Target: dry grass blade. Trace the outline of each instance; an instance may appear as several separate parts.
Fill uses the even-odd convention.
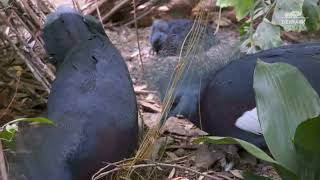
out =
[[[9,42],[10,46],[13,47],[16,52],[20,57],[26,63],[28,67],[32,72],[35,77],[43,86],[46,90],[48,92],[50,92],[50,89],[49,84],[47,80],[44,80],[44,77],[39,73],[38,69],[36,69],[33,65],[24,55],[21,51],[15,44],[7,35],[2,32],[0,32],[0,38],[2,38]]]
[[[4,13],[0,13],[0,18],[14,35],[17,39],[17,41],[21,44],[23,49],[26,49],[31,58],[27,58],[22,51],[24,51],[19,48],[8,34],[2,32],[0,38],[8,42],[10,46],[14,49],[23,61],[25,62],[36,78],[44,87],[49,93],[50,89],[50,81],[54,80],[54,76],[50,69],[45,65],[41,59],[28,44],[26,39],[20,32],[22,30],[17,28],[24,28],[34,39],[37,42],[41,49],[43,49],[43,43],[36,39],[39,39],[34,35],[38,33],[32,31],[38,31],[42,25],[43,21],[39,21],[35,16],[35,12],[28,16],[32,17],[31,22],[27,23],[18,16],[19,13],[16,12],[12,9],[7,9]],[[28,6],[26,6],[26,13],[31,13],[32,9]],[[22,7],[21,4],[15,3],[20,11]],[[16,19],[20,22],[22,26],[17,26]],[[27,24],[30,25],[33,21],[35,25],[28,27]],[[13,15],[17,15],[10,18],[10,14]],[[23,5],[27,4],[26,2],[22,2]],[[48,76],[49,80],[46,79]]]
[[[3,117],[7,112],[10,108],[16,97],[20,81],[20,76],[18,76],[18,77],[15,90],[13,97],[10,102],[6,108],[2,113],[0,116],[0,121]]]
[[[134,22],[136,31],[137,43],[139,55],[139,59],[141,64],[142,72],[144,72],[144,68],[142,58],[140,44],[139,34],[137,21],[136,8],[136,4],[135,0],[133,0],[134,14]]]
[[[202,53],[201,48],[202,47],[198,47],[199,43],[203,38],[201,38],[205,33],[205,26],[201,23],[208,22],[208,15],[203,10],[198,16],[195,21],[190,31],[184,41],[182,47],[179,57],[179,62],[172,76],[171,81],[171,86],[168,88],[164,102],[163,109],[157,121],[159,124],[148,131],[144,137],[142,142],[136,154],[134,159],[129,163],[131,168],[121,169],[116,169],[112,172],[128,171],[127,172],[126,178],[129,178],[137,167],[136,166],[140,159],[144,159],[148,158],[154,147],[154,144],[160,136],[160,130],[162,127],[165,119],[167,118],[168,112],[172,105],[174,99],[175,93],[175,89],[184,72],[188,71],[192,63],[189,62],[193,59],[189,57]],[[150,167],[158,167],[157,163],[149,166]],[[118,174],[117,179],[121,179]],[[186,42],[188,38],[188,44]],[[124,173],[117,173],[122,174]]]
[[[171,168],[179,169],[190,172],[196,174],[200,176],[206,177],[210,179],[217,180],[223,180],[217,176],[206,174],[208,173],[203,173],[196,170],[179,165],[175,164],[162,163],[158,162],[148,162],[148,163],[133,165],[129,167],[132,171],[134,171],[138,169],[151,167],[152,168],[160,167]],[[122,170],[124,170],[128,168],[128,166],[127,164],[117,163],[118,164],[117,167],[111,170],[104,172],[102,172],[98,175],[92,178],[92,180],[96,180],[109,176]]]
[[[11,120],[17,116],[31,116],[38,115],[45,106],[47,96],[51,86],[51,82],[54,78],[53,72],[47,66],[44,60],[46,56],[43,46],[43,41],[39,33],[44,22],[46,14],[51,12],[53,10],[53,6],[47,1],[30,1],[26,0],[22,1],[13,0],[8,7],[4,8],[0,2],[0,19],[1,23],[0,28],[1,49],[0,76],[0,94],[1,102],[0,104],[1,124]],[[20,71],[21,75],[19,84],[19,88],[17,91],[13,83],[18,77],[15,71]],[[15,92],[15,99],[13,103],[8,97],[12,97],[13,92]]]

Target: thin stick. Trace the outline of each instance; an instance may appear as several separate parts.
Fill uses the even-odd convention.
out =
[[[93,179],[105,170],[111,166],[118,166],[118,165],[127,163],[133,160],[133,158],[129,159],[125,159],[114,163],[108,163],[107,166],[106,166],[102,168],[92,176],[92,180]]]
[[[133,0],[134,14],[134,21],[136,33],[137,41],[139,56],[140,62],[141,64],[142,72],[144,72],[144,68],[142,58],[140,45],[139,36],[137,21],[136,12],[136,4],[135,0]]]
[[[113,8],[108,12],[110,13],[108,13],[104,16],[102,18],[103,22],[104,22],[109,18],[115,13],[123,7],[128,3],[131,1],[128,0],[123,0],[123,1],[119,3]]]
[[[40,82],[47,92],[50,92],[50,88],[47,83],[47,82],[41,75],[34,67],[30,61],[22,54],[20,50],[14,43],[4,32],[0,31],[0,38],[1,38],[5,39],[16,52],[19,57],[24,61],[32,73],[39,82]]]
[[[9,180],[6,168],[5,160],[4,156],[2,143],[0,139],[0,165],[1,179],[5,180]]]
[[[130,21],[124,24],[124,26],[128,26],[134,23],[135,23],[135,21],[139,20],[147,15],[151,12],[154,11],[155,7],[151,7],[151,8],[141,14],[137,17]]]
[[[41,22],[40,24],[39,19],[38,17],[29,5],[25,0],[22,0],[20,1],[24,7],[25,8],[23,8],[20,6],[21,8],[25,10],[31,18],[31,19],[33,22],[37,27],[38,28],[42,27],[41,26]],[[19,2],[17,2],[17,6],[18,4]]]
[[[130,169],[134,169],[150,167],[166,167],[179,169],[191,172],[196,174],[202,176],[215,180],[223,180],[217,176],[209,175],[205,173],[200,172],[191,168],[190,168],[175,164],[171,164],[163,163],[153,162],[155,163],[144,164],[134,165],[130,167]],[[102,173],[98,176],[92,179],[95,180],[105,177],[110,174],[117,172],[123,169],[123,167],[120,166],[118,167],[113,169],[106,172]]]
[[[100,11],[99,9],[98,0],[95,0],[95,4],[98,17],[101,23],[102,24],[103,24]],[[103,27],[104,29],[104,26]]]
[[[79,12],[81,12],[81,9],[79,4],[78,1],[72,0],[74,8]]]
[[[214,33],[215,34],[219,31],[221,19],[222,8],[221,7],[219,8],[219,12],[218,23],[216,29]]]
[[[1,32],[2,35],[9,43],[18,53],[17,53],[22,59],[22,60],[26,61],[26,63],[36,78],[40,78],[38,80],[43,84],[44,84],[45,89],[50,91],[50,84],[48,81],[42,74],[39,70],[43,72],[45,74],[52,80],[56,77],[54,75],[51,71],[41,60],[34,52],[29,46],[23,39],[19,34],[19,33],[10,23],[6,17],[6,16],[0,13],[0,18],[5,22],[7,26],[9,26],[14,33],[15,33],[17,38],[20,42],[22,44],[27,48],[34,61],[29,61],[20,51],[18,47],[13,42],[5,33]],[[34,68],[34,64],[39,68]]]
[[[10,102],[6,108],[0,116],[0,120],[1,120],[10,108],[13,103],[15,98],[16,98],[17,93],[20,81],[20,76],[18,76],[17,82],[14,94]]]

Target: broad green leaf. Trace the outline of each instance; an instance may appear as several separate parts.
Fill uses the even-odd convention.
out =
[[[273,166],[276,170],[278,174],[281,178],[283,180],[299,180],[298,176],[292,172],[282,166],[277,164],[273,164]]]
[[[249,13],[252,8],[254,8],[255,4],[257,0],[217,0],[216,5],[222,8],[227,7],[234,7],[236,12],[236,16],[237,20],[241,20],[242,19]]]
[[[299,32],[305,30],[306,30],[305,23],[305,17],[303,16],[302,9],[304,0],[277,0],[272,19],[272,23],[274,24],[281,25],[284,29],[286,31],[295,31]]]
[[[242,147],[248,152],[258,158],[265,161],[272,163],[278,164],[278,162],[273,159],[263,151],[254,145],[245,141],[236,138],[226,137],[208,136],[204,136],[202,137],[197,138],[193,141],[196,143],[206,142],[214,144],[238,144]]]
[[[320,102],[319,97],[316,92],[311,86],[301,72],[293,66],[283,63],[279,63],[267,64],[258,59],[254,75],[254,86],[258,115],[265,139],[270,150],[276,160],[293,172],[297,172],[298,168],[297,155],[294,147],[292,141],[294,137],[295,131],[299,124],[307,119],[317,117],[320,112]]]
[[[266,19],[264,19],[258,26],[254,34],[253,35],[253,39],[256,45],[260,47],[263,50],[265,50],[273,48],[278,47],[283,44],[282,40],[281,39],[280,27],[277,26],[272,24]]]
[[[271,180],[273,179],[263,176],[259,176],[252,173],[248,171],[244,171],[242,174],[244,179],[247,180]]]
[[[294,138],[294,144],[297,144],[303,147],[305,150],[316,153],[320,153],[320,116],[317,117],[312,119],[310,119],[301,123],[296,130]]]
[[[319,30],[320,28],[320,8],[317,4],[318,0],[305,0],[303,6],[303,12],[305,19],[306,17],[306,21],[305,23],[308,30],[309,31],[314,32]]]
[[[299,174],[301,180],[306,179],[304,180],[315,179],[320,179],[320,165],[319,167],[320,161],[320,130],[319,132],[320,126],[320,115],[316,118],[310,119],[306,121],[301,123],[296,130],[296,132],[294,138],[294,143],[297,154],[299,166]]]

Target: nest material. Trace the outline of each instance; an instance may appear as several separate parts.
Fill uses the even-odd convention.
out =
[[[0,19],[1,23],[0,28],[0,44],[1,48],[0,53],[0,97],[1,101],[0,108],[0,116],[1,124],[19,117],[33,116],[42,113],[46,103],[46,98],[50,88],[50,84],[54,77],[52,70],[47,66],[45,58],[46,58],[45,52],[43,46],[43,42],[40,36],[40,31],[45,20],[46,15],[51,12],[54,8],[49,2],[45,1],[21,0],[12,0],[6,5],[0,3]]]

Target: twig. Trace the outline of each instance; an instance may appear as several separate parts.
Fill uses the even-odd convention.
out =
[[[90,14],[90,13],[85,12],[89,10],[87,10],[87,9],[91,10],[88,8],[93,7],[91,6],[95,4],[95,2],[91,1],[87,3],[82,6],[81,7],[81,11],[87,13],[85,14]]]
[[[255,43],[253,37],[254,29],[253,25],[254,21],[253,23],[254,9],[254,5],[250,11],[250,22],[251,20],[249,28],[249,33],[250,45],[251,47],[255,47]]]
[[[108,163],[108,165],[102,168],[92,176],[92,180],[93,179],[105,170],[111,166],[118,166],[118,165],[127,163],[133,160],[133,158],[129,158],[131,159],[126,159],[113,163]]]
[[[94,7],[90,8],[87,12],[87,14],[92,14],[96,11],[96,7],[95,6],[97,6],[100,8],[100,6],[101,6],[109,0],[100,0],[100,2],[99,0],[97,4],[97,2],[94,3],[95,5]],[[83,8],[82,6],[82,10],[85,10],[84,6]],[[91,6],[93,4],[91,1]]]
[[[175,164],[170,164],[164,163],[155,162],[151,163],[145,164],[134,165],[130,167],[130,168],[134,170],[139,168],[154,167],[166,167],[179,169],[191,172],[196,174],[202,176],[215,180],[223,180],[217,176],[209,175],[205,173],[200,172],[191,168],[190,168]],[[120,166],[106,172],[102,173],[98,176],[97,176],[92,180],[96,180],[107,176],[111,174],[119,171],[127,167],[122,167]]]
[[[81,9],[79,4],[77,0],[72,0],[74,8],[79,12],[81,12]]]
[[[0,116],[0,121],[7,112],[11,106],[14,101],[14,100],[16,97],[19,85],[20,80],[20,76],[18,76],[17,82],[14,94],[10,102],[6,108]]]
[[[218,23],[215,31],[214,34],[215,36],[218,32],[220,27],[221,18],[221,15],[222,11],[221,13],[222,9],[220,6],[219,11]]]
[[[56,6],[54,4],[47,0],[41,0],[43,1],[48,5],[51,10],[57,9],[56,8]]]
[[[8,180],[8,176],[6,168],[5,160],[4,156],[2,143],[0,139],[0,163],[1,179],[4,180]]]
[[[1,38],[5,39],[16,52],[17,54],[26,64],[37,80],[40,82],[47,92],[50,92],[50,89],[48,85],[44,79],[39,72],[35,69],[30,61],[22,54],[20,50],[14,43],[4,32],[0,31],[0,38]]]
[[[98,4],[98,0],[95,0],[96,3],[95,3],[97,14],[101,24],[103,23],[102,20],[101,15]],[[104,29],[104,26],[103,27]]]
[[[44,73],[51,79],[49,80],[54,80],[54,76],[50,69],[42,62],[40,58],[36,56],[33,50],[29,46],[23,39],[19,34],[17,30],[10,24],[8,20],[4,15],[0,13],[0,17],[6,24],[6,25],[10,27],[12,31],[16,34],[18,40],[28,49],[29,53],[32,57],[34,60],[34,62],[30,61],[32,62],[30,63],[24,56],[24,59],[22,60],[26,60],[29,64],[31,66],[33,65],[31,63],[33,63],[38,67],[38,69],[34,68],[30,69],[33,73],[37,72],[38,74],[38,78],[40,78],[43,84],[45,84],[49,89],[50,84],[45,77],[42,77],[42,74],[37,70],[40,69]],[[2,33],[5,39],[6,37],[7,39],[7,40],[13,48],[17,51],[19,51],[19,49],[12,41],[6,34]],[[23,56],[21,52],[20,55],[18,54],[19,56]]]
[[[124,26],[128,26],[134,23],[135,23],[135,21],[139,20],[147,15],[155,9],[155,7],[151,7],[151,8],[141,14],[137,17],[130,21],[124,24]]]
[[[37,27],[38,28],[42,27],[41,26],[41,22],[40,24],[39,19],[37,16],[32,10],[28,3],[24,0],[19,1],[22,3],[25,9],[25,10],[27,13],[31,18],[34,22],[34,23]],[[20,7],[22,8],[21,5]],[[19,3],[18,1],[17,3]]]
[[[136,33],[137,41],[139,55],[139,59],[141,64],[142,72],[144,72],[144,68],[142,58],[140,45],[139,36],[137,21],[136,12],[136,2],[137,1],[133,0],[134,14],[134,21]]]
[[[191,153],[185,156],[179,157],[175,159],[164,162],[170,164],[175,163],[179,163],[180,164],[186,161],[187,161],[187,159],[194,153]]]
[[[25,27],[29,32],[34,39],[39,45],[43,46],[43,42],[41,42],[39,38],[34,33],[25,23],[21,18],[22,17],[19,17],[17,13],[14,11],[12,11],[12,12],[20,22],[21,24],[25,26]]]
[[[3,47],[4,48],[8,47],[7,46],[7,44],[5,40],[1,38],[0,37]]]
[[[130,2],[130,0],[124,0],[118,4],[113,8],[108,12],[110,13],[108,13],[102,17],[102,21],[104,22],[109,18],[120,9]]]

